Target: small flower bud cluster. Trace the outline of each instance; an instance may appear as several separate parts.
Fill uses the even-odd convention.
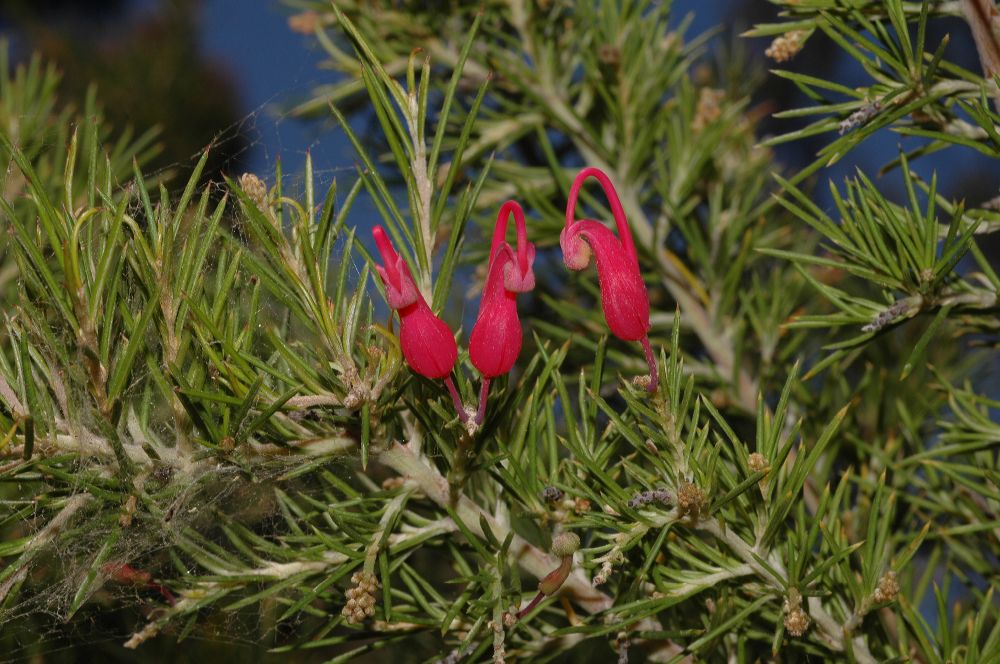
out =
[[[714,122],[720,117],[722,111],[720,105],[725,96],[725,91],[707,87],[703,87],[700,91],[695,116],[692,122],[692,130],[695,132],[701,132],[705,127]]]
[[[631,381],[633,385],[638,388],[643,389],[648,391],[652,378],[648,375],[642,375],[640,376],[634,376]]]
[[[602,564],[600,569],[597,574],[595,574],[592,580],[592,585],[596,587],[605,584],[613,571],[613,566],[610,560],[605,560]]]
[[[880,579],[876,589],[873,594],[872,598],[876,603],[891,602],[897,598],[900,589],[896,572],[892,571],[887,571]]]
[[[890,323],[907,310],[907,304],[902,300],[894,303],[890,307],[876,315],[872,322],[866,325],[861,328],[863,332],[874,332],[880,330]]]
[[[479,430],[481,422],[477,422],[477,409],[472,406],[464,406],[464,425],[467,433],[470,437],[474,437],[477,431]]]
[[[680,486],[677,493],[677,510],[681,516],[686,516],[695,521],[699,519],[702,510],[705,506],[706,498],[705,493],[699,488],[693,484],[685,481]]]
[[[865,124],[881,111],[882,107],[879,101],[864,103],[860,108],[845,119],[840,123],[838,128],[840,136]]]
[[[343,405],[350,410],[356,410],[366,401],[370,400],[371,392],[367,385],[363,382],[356,368],[352,367],[348,367],[344,372],[342,376],[343,382],[348,386],[348,390],[343,400]]]
[[[625,541],[624,537],[619,536],[613,549],[599,560],[601,563],[601,567],[597,574],[595,574],[592,580],[592,585],[596,587],[602,585],[607,582],[611,575],[615,564],[620,564],[625,561],[625,557],[621,550],[621,547]]]
[[[374,615],[375,599],[374,595],[378,587],[378,583],[374,574],[362,571],[354,572],[351,579],[354,586],[347,591],[348,601],[342,610],[342,614],[350,624],[361,624],[366,618]]]
[[[785,614],[784,625],[789,634],[795,637],[801,637],[808,629],[812,620],[807,613],[802,609],[802,597],[798,590],[790,587],[788,595],[785,600],[783,609]]]
[[[561,490],[553,486],[545,486],[541,493],[541,497],[544,501],[551,502],[557,502],[562,500],[564,494]]]
[[[665,503],[671,502],[672,498],[670,493],[667,489],[661,488],[655,490],[645,491],[637,493],[628,501],[628,506],[633,509],[650,504],[654,502]]]
[[[245,173],[238,178],[240,186],[250,199],[259,207],[264,207],[266,203],[267,193],[267,186],[259,177],[252,173]]]
[[[765,50],[765,55],[777,62],[784,62],[789,60],[795,56],[801,49],[807,36],[806,30],[795,30],[786,33],[773,40],[772,44]]]
[[[748,466],[752,473],[756,473],[764,471],[769,468],[769,463],[766,457],[758,452],[755,452],[750,454],[747,460]]]
[[[288,25],[290,30],[301,34],[312,35],[321,24],[321,17],[316,11],[306,11],[293,15],[288,18]]]

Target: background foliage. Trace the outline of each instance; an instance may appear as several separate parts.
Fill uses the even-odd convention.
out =
[[[750,34],[776,38],[768,52],[810,103],[777,115],[812,123],[765,138],[744,55],[670,26],[668,3],[552,2],[421,7],[399,4],[295,2],[291,27],[314,37],[346,77],[298,107],[297,113],[331,115],[357,148],[358,171],[321,191],[308,161],[304,175],[230,178],[224,186],[199,184],[213,150],[205,150],[186,183],[146,173],[153,142],[105,124],[95,94],[77,112],[54,101],[57,74],[40,62],[0,72],[4,319],[0,349],[0,621],[5,649],[18,658],[42,651],[56,621],[85,625],[112,611],[120,614],[127,647],[164,648],[193,637],[240,638],[282,653],[349,658],[384,649],[416,660],[619,659],[989,661],[1000,656],[996,600],[998,521],[995,361],[998,276],[979,243],[997,228],[995,204],[948,199],[919,168],[951,150],[998,156],[994,80],[950,62],[928,37],[936,23],[961,14],[976,27],[978,3],[789,1],[778,23],[757,26]],[[442,389],[406,369],[365,248],[370,220],[351,212],[356,201],[368,200],[446,319],[458,329],[474,309],[495,208],[512,196],[524,204],[538,255],[536,291],[521,300],[527,341],[514,376],[498,382],[485,427],[470,437]],[[569,181],[584,163],[611,174],[631,222],[654,312],[651,336],[665,380],[651,397],[630,381],[644,366],[637,348],[606,336],[593,274],[565,272],[556,244]],[[503,619],[559,561],[546,553],[555,533],[569,530],[584,541],[561,593],[512,626]],[[904,148],[882,171],[826,183],[823,170],[882,130],[896,131]],[[822,35],[859,63],[867,79],[857,86],[795,71],[796,51]],[[818,135],[824,142],[811,165],[782,174],[771,149]],[[368,573],[377,579],[373,616],[353,625],[346,598],[369,594]],[[373,108],[378,125],[371,135],[352,133],[344,114]],[[471,365],[462,356],[455,380],[468,403],[476,393]],[[832,206],[816,205],[816,188],[829,188]],[[902,182],[901,200],[884,194],[888,181]],[[609,217],[595,196],[587,201],[595,218]]]

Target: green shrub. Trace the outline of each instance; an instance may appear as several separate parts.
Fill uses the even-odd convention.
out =
[[[343,76],[295,111],[335,118],[357,149],[358,171],[322,186],[307,158],[304,176],[246,174],[219,188],[198,186],[207,151],[185,185],[142,174],[152,137],[112,139],[92,96],[80,114],[56,108],[53,73],[35,62],[0,79],[2,342],[0,346],[0,643],[16,657],[40,651],[53,621],[91,621],[114,610],[136,627],[124,646],[148,650],[192,636],[236,635],[277,652],[308,648],[345,659],[381,649],[400,660],[627,660],[629,654],[655,661],[1000,661],[995,585],[1000,551],[996,402],[987,397],[996,357],[998,277],[979,242],[1000,227],[996,204],[951,200],[910,167],[948,149],[1000,157],[991,52],[1000,53],[981,2],[781,1],[781,22],[748,33],[776,38],[767,51],[810,102],[776,115],[812,123],[783,135],[762,137],[750,98],[760,80],[743,54],[718,55],[717,43],[669,28],[669,3],[650,2],[367,3],[296,0],[292,28],[315,36]],[[497,211],[508,198],[523,206],[534,257],[533,282],[515,301],[525,337],[512,372],[492,376],[484,418],[475,417],[479,382],[467,348],[488,262],[499,259],[489,244]],[[559,242],[572,181],[583,165],[608,173],[630,227],[642,280],[609,316],[640,315],[648,292],[654,384],[637,337],[611,335],[598,303],[619,293],[629,265],[608,235],[600,283],[592,269],[568,272]],[[884,181],[865,171],[831,188],[826,209],[812,194],[825,169],[883,128],[920,140],[886,167]],[[794,71],[796,51],[822,37],[860,63],[869,82],[858,88]],[[965,10],[988,77],[950,64],[926,27]],[[458,410],[442,381],[410,370],[416,352],[446,360],[449,342],[399,341],[400,329],[429,331],[428,315],[455,331],[458,362],[449,374]],[[402,305],[373,269],[393,263],[368,240],[377,222],[407,265],[413,284]],[[808,168],[783,174],[770,147],[810,136],[826,141]],[[606,196],[586,186],[573,216],[611,223],[614,211]],[[345,120],[347,109],[373,111],[379,136],[356,136]],[[425,319],[404,322],[385,303],[400,309],[425,301]],[[902,203],[883,193],[888,180],[903,182]],[[351,212],[364,197],[379,219]]]

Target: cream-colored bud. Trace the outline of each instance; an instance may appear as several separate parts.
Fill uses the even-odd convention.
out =
[[[318,13],[314,11],[306,11],[290,16],[288,20],[288,26],[294,32],[302,34],[312,35],[321,24],[321,19]]]
[[[765,51],[765,55],[777,62],[784,62],[789,60],[795,56],[801,49],[808,35],[806,31],[800,30],[795,30],[784,34],[775,39],[772,43]]]
[[[899,593],[900,588],[895,571],[887,571],[880,579],[877,587],[873,594],[873,599],[876,603],[889,602],[895,600]]]
[[[259,206],[263,207],[266,203],[268,190],[266,184],[256,175],[252,173],[245,173],[238,178],[240,186],[250,199]]]
[[[795,637],[801,637],[807,631],[811,621],[810,617],[800,608],[789,611],[786,615],[784,621],[785,627],[789,634]]]
[[[747,460],[748,466],[752,473],[756,473],[769,469],[769,463],[766,457],[758,452],[755,452],[750,454]]]
[[[785,627],[789,634],[795,637],[800,637],[806,632],[811,622],[809,615],[801,608],[802,602],[802,598],[801,594],[797,588],[791,587],[785,600],[783,608],[785,614],[784,623]]]
[[[705,493],[701,489],[689,482],[682,482],[677,492],[677,507],[678,511],[682,516],[686,516],[694,520],[699,519],[701,512],[705,505],[706,499]]]

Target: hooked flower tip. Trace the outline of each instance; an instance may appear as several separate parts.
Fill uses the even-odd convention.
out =
[[[560,247],[562,251],[564,262],[569,270],[580,271],[584,269],[589,265],[592,253],[590,246],[583,239],[579,234],[573,231],[572,226],[567,226],[560,232]]]
[[[521,269],[508,246],[504,247],[504,252],[508,254],[509,258],[503,265],[503,280],[505,289],[514,293],[521,293],[533,290],[535,286],[535,277],[532,268],[536,252],[534,244],[529,243],[527,249],[527,262],[528,266],[526,270]]]
[[[397,254],[389,239],[381,226],[376,226],[373,230],[373,236],[384,266],[376,266],[377,271],[381,278],[386,289],[387,302],[391,308],[398,310],[416,302],[420,296],[408,267],[402,257]]]

